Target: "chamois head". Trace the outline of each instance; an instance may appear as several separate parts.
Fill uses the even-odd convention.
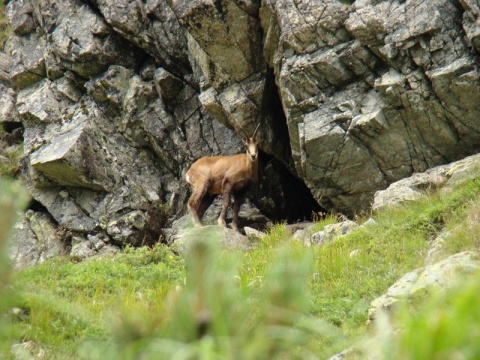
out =
[[[260,124],[258,124],[252,136],[250,137],[243,128],[240,128],[242,133],[240,133],[240,135],[244,144],[246,148],[246,152],[249,157],[250,161],[256,161],[258,158],[258,139],[257,137]]]

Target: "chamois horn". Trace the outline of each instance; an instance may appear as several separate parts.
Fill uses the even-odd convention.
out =
[[[255,138],[258,131],[260,127],[260,122],[256,127],[254,131],[252,136],[250,137],[246,131],[240,125],[238,126],[239,128],[243,133],[245,139],[247,140],[251,138]]]

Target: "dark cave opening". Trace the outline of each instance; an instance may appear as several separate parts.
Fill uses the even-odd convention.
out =
[[[256,199],[267,198],[274,202],[274,206],[264,206],[261,199],[255,204],[270,218],[275,221],[286,221],[290,223],[300,221],[310,221],[326,211],[314,198],[310,190],[296,174],[290,143],[290,139],[286,116],[284,112],[280,95],[275,79],[274,69],[270,68],[266,72],[265,88],[262,103],[262,120],[269,131],[263,140],[268,144],[264,151],[260,151],[259,182],[257,189]]]
[[[310,189],[305,185],[303,181],[291,173],[283,163],[274,157],[260,150],[259,181],[254,202],[259,209],[275,222],[286,221],[289,223],[293,223],[301,221],[311,221],[327,211],[319,205],[312,195]],[[264,206],[264,198],[274,202],[274,206]]]
[[[36,212],[42,212],[49,213],[48,209],[42,204],[38,201],[32,198],[28,206],[27,207],[28,210],[32,210]]]
[[[265,147],[265,150],[273,155],[280,160],[293,172],[294,166],[292,157],[292,153],[290,145],[290,139],[286,116],[284,112],[279,90],[275,81],[275,75],[273,69],[269,68],[266,73],[264,93],[262,98],[261,111],[261,117],[265,127],[269,130],[265,135],[264,142],[269,145]]]

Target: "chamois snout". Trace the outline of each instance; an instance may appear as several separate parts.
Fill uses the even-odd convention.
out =
[[[256,161],[258,157],[258,151],[257,144],[255,143],[248,143],[250,144],[246,144],[247,148],[247,153],[251,161]]]
[[[249,137],[247,133],[242,129],[241,129],[243,133],[242,140],[245,146],[246,150],[246,152],[250,160],[250,161],[255,162],[258,158],[258,143],[257,134],[260,124],[256,126],[256,128],[252,136],[253,137]]]

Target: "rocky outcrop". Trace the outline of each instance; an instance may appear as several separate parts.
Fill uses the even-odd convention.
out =
[[[178,234],[176,234],[174,242],[172,246],[173,250],[184,255],[186,253],[190,245],[196,241],[194,240],[211,239],[211,241],[218,241],[222,246],[224,248],[231,250],[237,250],[244,251],[252,249],[255,245],[250,242],[248,237],[234,230],[216,225],[209,225],[199,228],[190,227],[182,229]]]
[[[455,285],[459,280],[477,271],[480,267],[480,257],[478,252],[467,251],[456,254],[436,263],[429,265],[424,268],[415,270],[405,275],[389,288],[385,294],[372,301],[368,314],[368,325],[371,325],[375,320],[380,312],[387,312],[392,311],[398,307],[401,301],[412,301],[426,298],[426,295],[441,291],[445,291]]]
[[[315,223],[303,224],[306,225],[302,228],[295,230],[292,235],[294,240],[303,242],[306,246],[310,246],[315,245],[322,246],[328,243],[338,240],[358,228],[359,226],[356,222],[349,220],[339,222],[327,225],[320,231],[315,231]]]
[[[383,208],[397,206],[407,202],[416,200],[438,191],[448,192],[456,186],[478,177],[480,173],[480,153],[455,162],[445,165],[434,167],[422,173],[417,173],[407,178],[398,181],[390,185],[387,189],[378,191],[375,195],[372,205],[372,210],[379,210]]]
[[[117,245],[150,243],[158,240],[164,227],[183,214],[189,194],[182,177],[191,162],[204,155],[237,153],[243,150],[236,132],[241,128],[250,133],[261,122],[261,158],[260,181],[252,199],[252,205],[269,218],[295,220],[306,218],[323,208],[353,214],[368,210],[375,192],[400,179],[480,151],[480,97],[478,55],[479,47],[478,6],[469,0],[402,1],[278,0],[217,1],[159,0],[148,1],[12,0],[6,6],[13,32],[0,56],[0,122],[21,122],[24,129],[24,156],[21,169],[37,207],[31,210],[49,213],[55,226],[67,229],[76,239],[99,235]]]
[[[306,182],[317,200],[325,206],[330,204],[349,213],[367,208],[375,191],[396,180],[478,151],[479,127],[478,123],[479,101],[477,50],[474,45],[478,40],[472,22],[478,14],[478,8],[470,2],[443,0],[430,2],[418,1],[356,1],[351,5],[339,1],[305,2],[296,6],[295,1],[264,1],[261,14],[263,26],[266,30],[265,55],[275,72],[289,129],[291,144],[297,171]]]

